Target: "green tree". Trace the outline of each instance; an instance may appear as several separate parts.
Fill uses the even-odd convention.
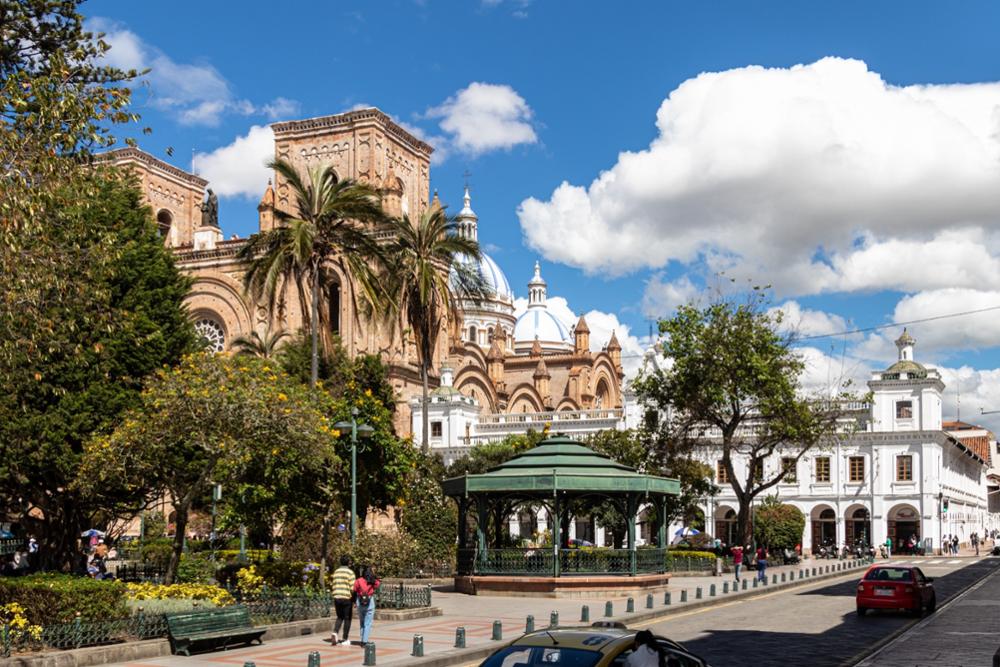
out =
[[[107,497],[99,504],[86,499],[73,486],[84,443],[95,433],[112,428],[121,412],[138,404],[143,379],[158,368],[175,363],[197,344],[183,301],[190,283],[179,273],[155,229],[150,211],[141,205],[141,195],[132,180],[110,171],[90,170],[83,188],[72,182],[58,195],[64,204],[50,211],[49,223],[39,243],[50,248],[62,248],[66,266],[60,271],[74,284],[71,300],[54,281],[25,283],[29,296],[45,306],[43,315],[7,300],[0,318],[0,340],[14,341],[0,358],[0,466],[0,500],[40,542],[46,566],[70,566],[79,533],[123,503],[131,506],[134,497]],[[12,280],[27,278],[15,268]]]
[[[445,469],[439,456],[419,454],[407,488],[406,497],[399,507],[401,527],[419,542],[425,562],[431,563],[454,562],[457,531],[457,509],[453,501],[444,496],[441,482],[445,476]]]
[[[288,377],[275,364],[261,360],[202,353],[186,356],[178,367],[157,371],[143,390],[141,403],[111,435],[98,437],[87,444],[78,484],[95,496],[144,493],[151,499],[166,494],[171,499],[176,517],[174,546],[166,577],[168,584],[174,579],[180,559],[191,506],[215,483],[236,487],[245,482],[272,489],[293,506],[312,498],[319,480],[330,470],[342,467],[336,452],[335,432],[316,393]]]
[[[672,457],[688,456],[695,446],[716,446],[739,504],[737,520],[741,541],[747,543],[751,537],[750,508],[755,497],[782,481],[788,469],[767,470],[764,464],[778,452],[795,462],[835,430],[838,412],[834,402],[813,400],[802,395],[798,380],[805,364],[792,345],[792,337],[782,332],[780,311],[770,311],[766,290],[756,288],[742,301],[720,299],[704,307],[689,304],[679,307],[674,316],[660,322],[660,332],[666,335],[662,352],[673,361],[670,367],[642,380],[642,392],[648,404],[669,417],[662,426],[662,444]]]
[[[381,259],[382,254],[367,225],[384,220],[379,197],[371,187],[348,179],[338,181],[332,167],[310,169],[305,179],[289,162],[278,160],[267,165],[287,181],[295,202],[295,213],[275,210],[279,223],[274,229],[251,236],[240,252],[240,258],[248,263],[244,284],[254,300],[265,302],[273,315],[277,313],[289,288],[294,289],[311,341],[311,383],[318,381],[321,337],[326,347],[326,338],[320,331],[327,331],[326,320],[329,316],[330,289],[338,282],[334,269],[349,277],[351,283],[349,291],[357,312],[359,306],[372,311],[386,309],[385,297],[373,273],[370,262]]]
[[[459,234],[458,222],[439,207],[433,207],[422,213],[415,225],[406,215],[392,222],[393,236],[386,250],[385,272],[382,277],[389,296],[390,316],[398,320],[395,324],[413,334],[416,344],[422,384],[422,449],[429,452],[428,378],[438,340],[446,320],[459,321],[460,299],[480,300],[488,296],[488,288],[477,268],[481,252],[475,240]]]
[[[801,544],[805,523],[805,517],[801,510],[791,505],[781,503],[777,496],[765,496],[761,503],[754,508],[754,537],[757,544],[762,544],[772,551],[793,550]]]
[[[273,331],[267,329],[262,334],[255,330],[249,334],[236,337],[233,341],[232,347],[237,354],[250,355],[265,359],[269,359],[275,356],[282,340],[288,337],[289,333],[283,330]]]
[[[525,434],[509,435],[498,442],[478,444],[470,449],[468,453],[453,461],[446,471],[446,477],[457,477],[466,474],[482,474],[495,467],[534,447],[547,436],[546,432],[530,430]]]

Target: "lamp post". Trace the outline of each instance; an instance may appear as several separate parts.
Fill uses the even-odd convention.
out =
[[[364,438],[369,437],[375,430],[370,425],[357,423],[358,410],[356,406],[351,408],[351,420],[338,422],[334,426],[342,436],[350,433],[351,441],[351,514],[350,523],[351,543],[354,544],[356,540],[356,511],[357,495],[356,491],[357,481],[357,442],[359,435]]]

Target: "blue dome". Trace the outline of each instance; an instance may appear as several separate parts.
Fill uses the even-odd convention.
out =
[[[542,343],[560,343],[571,344],[570,329],[544,307],[534,307],[529,309],[518,317],[514,330],[514,340],[518,343],[532,343],[536,338]]]
[[[482,277],[488,288],[498,299],[505,301],[513,301],[513,294],[509,283],[504,273],[493,259],[482,252],[478,265],[478,273]],[[475,261],[466,255],[457,256],[455,261],[468,266]],[[451,271],[453,286],[456,282],[454,267]]]

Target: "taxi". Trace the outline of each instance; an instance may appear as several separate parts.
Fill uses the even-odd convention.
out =
[[[924,575],[919,567],[895,565],[876,565],[869,568],[858,584],[856,596],[857,615],[864,616],[870,609],[905,610],[918,614],[926,610],[932,613],[936,608],[936,593],[933,586],[933,579]]]
[[[563,628],[538,631],[524,635],[497,650],[481,663],[480,667],[624,667],[627,658],[635,648],[634,640],[637,631],[628,629],[621,623],[598,622],[589,627]],[[659,636],[654,636],[668,667],[709,667],[708,663],[690,652],[678,642]]]

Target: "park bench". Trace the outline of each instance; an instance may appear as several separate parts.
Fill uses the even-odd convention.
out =
[[[262,644],[261,637],[267,630],[253,628],[247,608],[243,606],[224,607],[224,608],[165,614],[173,653],[190,656],[191,647],[196,644],[204,645],[214,650],[227,648],[231,644],[244,643],[249,645],[255,640]]]

